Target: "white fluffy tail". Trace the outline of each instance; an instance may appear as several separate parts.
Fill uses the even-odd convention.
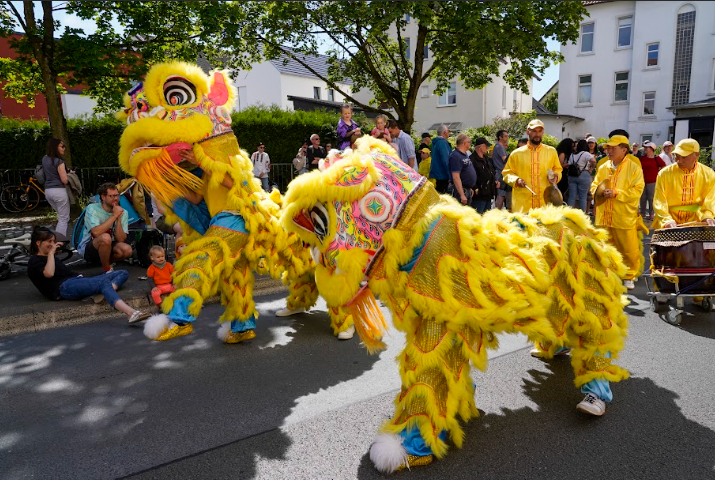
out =
[[[144,335],[151,340],[155,340],[162,334],[175,325],[166,314],[158,314],[151,317],[145,322],[144,329]]]
[[[230,333],[230,322],[224,322],[222,323],[221,323],[219,328],[217,331],[217,336],[219,340],[224,341],[225,341],[228,336]]]
[[[383,473],[392,473],[397,470],[400,466],[407,463],[407,453],[402,444],[402,439],[399,435],[382,433],[376,436],[370,448],[370,458],[377,470]]]

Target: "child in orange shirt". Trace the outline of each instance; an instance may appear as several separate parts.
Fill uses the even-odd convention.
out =
[[[149,257],[153,264],[147,269],[147,276],[153,280],[155,286],[151,291],[152,298],[156,304],[160,306],[162,301],[161,295],[174,292],[175,288],[172,284],[172,275],[174,271],[173,265],[167,262],[165,252],[161,246],[155,245],[149,250]]]

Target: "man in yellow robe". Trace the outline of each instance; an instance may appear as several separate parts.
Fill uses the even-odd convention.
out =
[[[513,187],[512,200],[512,212],[518,212],[527,213],[530,209],[545,206],[543,195],[545,189],[550,185],[556,185],[561,177],[562,169],[556,150],[552,147],[541,143],[544,132],[544,125],[541,120],[535,119],[530,122],[526,131],[529,140],[528,144],[513,151],[509,157],[502,173],[505,182]],[[550,180],[548,175],[550,169],[554,174]]]
[[[700,147],[697,141],[693,139],[684,139],[679,142],[673,152],[675,159],[674,163],[661,170],[656,181],[654,199],[655,218],[653,224],[653,228],[669,228],[691,222],[704,222],[715,227],[715,173],[711,168],[704,166],[698,162]]]
[[[596,210],[595,226],[608,230],[611,244],[620,252],[627,267],[627,272],[624,278],[624,286],[630,290],[635,288],[634,281],[643,270],[644,260],[642,252],[643,247],[641,239],[638,234],[638,208],[641,195],[645,185],[641,166],[639,160],[629,153],[629,139],[622,135],[613,135],[606,145],[609,160],[601,165],[591,186],[591,191],[595,199],[597,187],[609,177],[610,185],[601,193],[605,200]]]

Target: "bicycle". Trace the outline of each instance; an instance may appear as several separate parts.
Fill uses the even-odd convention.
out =
[[[5,240],[4,243],[10,245],[10,250],[0,257],[0,280],[8,279],[15,271],[12,267],[19,266],[26,267],[31,255],[29,250],[30,246],[30,241],[31,235],[27,233],[22,236]],[[62,261],[68,260],[74,255],[74,251],[66,242],[58,248],[55,254],[58,259]]]
[[[41,200],[41,195],[44,196],[44,191],[36,181],[37,179],[31,175],[27,184],[21,183],[18,185],[12,185],[4,186],[0,195],[0,202],[5,210],[12,213],[31,211],[35,209],[39,204]]]

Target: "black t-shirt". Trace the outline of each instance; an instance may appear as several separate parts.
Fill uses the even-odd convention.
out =
[[[60,286],[66,279],[77,277],[79,274],[73,271],[59,260],[55,258],[55,272],[54,276],[50,278],[46,278],[43,273],[46,265],[48,257],[38,255],[34,255],[29,258],[27,269],[28,276],[37,289],[46,297],[52,300],[60,300]]]
[[[312,145],[308,147],[306,156],[307,160],[307,166],[309,170],[319,169],[319,163],[314,164],[312,163],[315,158],[320,158],[324,159],[327,157],[327,153],[325,147],[321,146],[315,147]]]

